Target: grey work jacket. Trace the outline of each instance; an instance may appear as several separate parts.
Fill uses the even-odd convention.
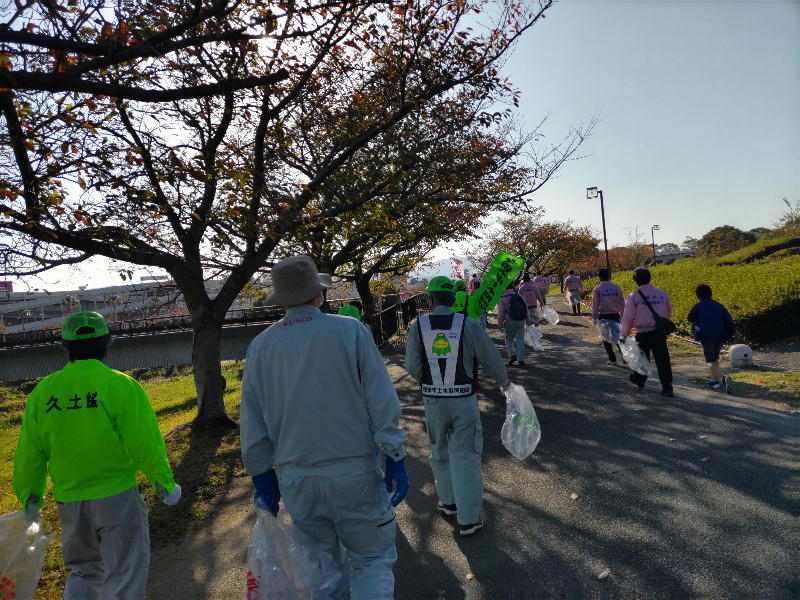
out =
[[[278,465],[284,473],[303,475],[334,475],[368,471],[378,467],[379,450],[397,461],[405,457],[405,435],[399,424],[401,405],[383,359],[366,328],[354,318],[322,313],[312,304],[290,308],[285,317],[257,336],[248,349],[242,387],[241,416],[241,445],[244,464],[251,475],[258,475]]]
[[[469,317],[465,321],[463,336],[461,342],[463,346],[463,364],[464,370],[468,377],[474,378],[474,363],[475,359],[485,368],[499,385],[505,387],[510,382],[505,365],[494,343],[479,323]],[[427,358],[420,345],[419,324],[416,319],[409,329],[405,360],[405,368],[417,382],[421,382],[423,377],[423,362]],[[445,315],[453,313],[449,307],[438,306],[430,314],[435,315]]]

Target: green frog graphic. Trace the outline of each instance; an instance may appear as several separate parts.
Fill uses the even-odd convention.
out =
[[[443,356],[448,355],[451,351],[451,347],[447,339],[443,333],[437,333],[432,345],[432,353],[438,356]]]

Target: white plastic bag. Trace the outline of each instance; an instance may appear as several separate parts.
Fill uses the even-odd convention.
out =
[[[628,337],[620,346],[624,358],[629,367],[634,371],[646,376],[650,376],[650,366],[648,360],[636,341],[633,337]]]
[[[540,343],[542,336],[541,330],[535,326],[525,326],[525,343],[529,346],[535,351],[544,351],[544,347]]]
[[[45,548],[52,538],[42,533],[40,524],[36,522],[30,523],[22,510],[8,513],[0,516],[0,593],[5,594],[1,597],[24,599],[33,598],[41,572]]]
[[[501,437],[504,447],[519,460],[524,460],[535,450],[541,438],[541,429],[532,404],[527,394],[522,386],[512,383],[505,392],[506,400],[506,418],[501,431]]]
[[[280,518],[274,517],[263,509],[256,507],[257,520],[252,532],[247,558],[247,600],[273,600],[302,599],[315,597],[316,592],[335,586],[341,576],[340,568],[329,553],[311,547],[302,541],[298,532],[294,526],[285,524]]]
[[[615,344],[619,342],[621,324],[612,320],[602,319],[596,322],[600,338],[607,343]]]
[[[558,313],[553,309],[546,305],[543,309],[544,318],[547,323],[551,325],[555,325],[559,323],[560,319]]]

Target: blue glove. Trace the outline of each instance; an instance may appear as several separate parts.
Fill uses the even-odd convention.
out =
[[[279,503],[281,496],[275,471],[272,469],[262,474],[252,477],[253,483],[256,489],[254,499],[254,503],[259,507],[270,512],[276,518],[279,508]]]
[[[396,481],[395,492],[391,499],[392,506],[397,506],[405,497],[409,489],[409,482],[403,459],[396,462],[386,455],[386,460],[385,477],[384,481],[387,492],[391,493],[393,488],[392,481]]]

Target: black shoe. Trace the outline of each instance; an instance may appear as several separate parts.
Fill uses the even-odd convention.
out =
[[[641,382],[635,377],[635,373],[631,373],[629,376],[629,380],[636,385],[639,389],[643,389],[645,386],[645,384]]]
[[[507,366],[512,366],[517,360],[516,356],[512,356],[509,360],[507,364],[509,365]]]
[[[437,505],[437,509],[444,515],[449,516],[453,516],[457,514],[457,508],[456,504],[445,504],[439,501]]]
[[[483,521],[479,521],[481,522],[467,525],[463,525],[463,524],[459,526],[459,532],[461,536],[468,536],[472,535],[477,531],[483,527],[484,525]]]
[[[674,395],[672,390],[661,390],[660,394],[663,396],[668,397],[673,397]]]

